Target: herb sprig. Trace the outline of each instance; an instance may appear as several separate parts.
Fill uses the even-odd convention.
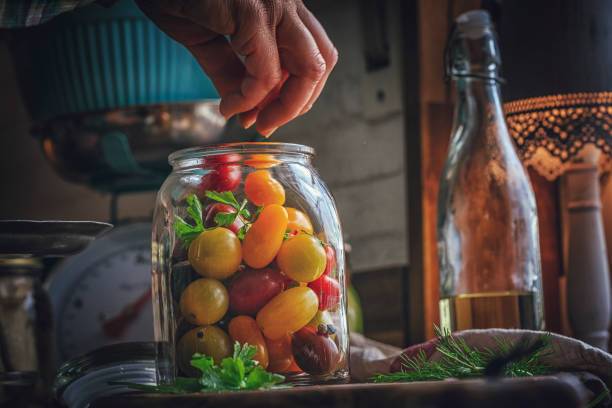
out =
[[[220,212],[215,214],[214,221],[217,227],[226,227],[232,225],[238,216],[242,217],[246,223],[238,232],[238,237],[242,240],[254,220],[261,210],[258,206],[255,216],[253,217],[247,207],[248,202],[245,198],[240,204],[234,195],[231,191],[222,192],[210,191],[206,191],[205,196],[210,199],[217,202],[228,205],[235,209],[235,212]],[[208,229],[204,225],[202,207],[200,200],[195,194],[191,194],[186,198],[187,206],[187,214],[191,220],[191,224],[179,216],[175,216],[174,228],[177,236],[186,248],[187,246],[204,231]]]
[[[174,226],[175,232],[178,237],[183,243],[183,245],[188,246],[199,234],[205,230],[203,219],[201,202],[195,194],[191,194],[186,198],[187,206],[187,213],[195,224],[195,225],[187,223],[184,219],[177,215],[175,218]]]
[[[495,349],[470,347],[465,340],[451,335],[448,330],[442,330],[436,327],[437,344],[436,349],[441,355],[440,361],[430,361],[424,351],[419,352],[417,356],[412,358],[403,356],[402,367],[400,372],[376,375],[371,379],[375,382],[405,382],[441,380],[452,378],[470,378],[483,376],[487,367],[491,361],[511,354],[513,349],[512,343],[500,337],[495,340],[497,345]],[[509,362],[503,367],[502,374],[511,377],[521,377],[542,375],[550,372],[550,368],[542,361],[542,357],[547,355],[552,351],[549,336],[543,334],[539,340],[540,345],[531,350],[528,354]]]
[[[168,393],[179,394],[199,392],[208,392],[250,390],[286,387],[290,385],[278,386],[285,381],[284,376],[268,372],[259,365],[253,358],[256,352],[256,347],[247,344],[241,345],[235,341],[233,355],[222,360],[220,365],[216,365],[210,356],[197,353],[192,356],[191,365],[201,372],[201,376],[197,378],[177,377],[174,385],[148,385],[120,382],[112,383],[118,385],[126,385],[133,389],[154,393]]]

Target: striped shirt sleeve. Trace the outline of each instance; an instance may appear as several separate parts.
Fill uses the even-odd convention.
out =
[[[48,21],[59,14],[73,10],[78,7],[81,7],[92,3],[96,0],[0,0],[0,28],[20,28],[38,25]]]

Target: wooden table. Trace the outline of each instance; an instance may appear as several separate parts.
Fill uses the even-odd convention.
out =
[[[572,377],[560,375],[535,378],[492,380],[454,380],[435,382],[392,384],[355,384],[305,387],[270,391],[230,392],[182,395],[148,394],[135,394],[105,397],[93,402],[91,408],[167,408],[171,407],[192,408],[214,408],[289,407],[293,408],[344,407],[358,408],[363,407],[493,407],[497,408],[516,407],[577,407],[582,406],[580,399],[580,386]]]

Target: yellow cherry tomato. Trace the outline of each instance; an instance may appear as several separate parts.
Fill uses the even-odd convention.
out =
[[[273,167],[280,163],[280,160],[275,159],[273,155],[265,154],[253,154],[243,162],[250,167],[258,169],[268,169]]]
[[[259,362],[259,363],[264,369],[268,367],[269,362],[267,346],[263,336],[256,322],[252,317],[241,315],[232,319],[229,324],[228,331],[232,340],[243,344],[247,343],[252,346],[256,347],[256,352],[253,359]]]
[[[310,220],[306,214],[294,208],[286,207],[288,215],[288,220],[287,231],[292,232],[305,232],[309,234],[313,234],[313,228],[312,224]]]
[[[228,293],[224,285],[217,280],[205,278],[201,278],[190,283],[183,292],[180,299],[180,309],[183,316],[189,323],[196,325],[209,325],[217,322],[223,318],[227,311],[229,306],[229,298]]]
[[[232,343],[228,335],[221,329],[215,326],[203,326],[194,328],[183,335],[177,345],[177,350],[176,354],[178,367],[187,375],[192,376],[198,376],[200,372],[191,366],[190,362],[194,353],[200,353],[212,357],[216,364],[219,364],[223,358],[230,356],[233,352],[232,347]]]
[[[249,201],[258,206],[266,206],[272,204],[284,205],[285,200],[285,191],[282,185],[275,179],[272,176],[268,170],[256,170],[248,175],[245,180],[244,191]]]
[[[208,278],[220,279],[224,279],[234,274],[239,268],[242,258],[242,253],[240,241],[236,235],[227,228],[218,227],[212,229],[203,231],[189,246],[188,257],[189,262],[194,269],[201,275]]]
[[[329,312],[324,310],[323,311],[319,310],[315,315],[311,321],[306,325],[312,327],[316,330],[317,330],[319,325],[322,324],[326,325],[331,324],[333,325],[333,321]]]
[[[265,305],[257,314],[256,319],[257,323],[262,330],[265,337],[272,340],[277,340],[284,336],[295,332],[305,326],[316,315],[318,308],[318,299],[315,293],[309,287],[295,287],[282,292]]]
[[[326,255],[324,247],[318,239],[308,234],[299,234],[284,241],[277,255],[277,263],[283,273],[284,273],[292,279],[299,282],[310,282],[319,278],[325,270],[326,262]]]
[[[285,208],[279,205],[274,204],[265,206],[255,222],[248,231],[244,239],[242,249],[244,261],[247,265],[253,268],[258,269],[264,268],[273,261],[283,243],[283,239],[286,229],[288,217]]]

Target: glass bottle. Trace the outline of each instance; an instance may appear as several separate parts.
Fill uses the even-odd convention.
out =
[[[208,354],[218,364],[231,354],[234,342],[251,344],[258,349],[254,359],[268,371],[284,375],[292,384],[317,384],[348,381],[348,328],[346,310],[347,299],[342,231],[333,198],[311,163],[313,148],[295,144],[266,142],[262,143],[235,143],[188,149],[173,153],[169,159],[173,169],[158,193],[153,227],[152,258],[155,334],[159,347],[157,355],[157,382],[163,384],[174,383],[176,376],[197,376],[198,372],[189,364],[194,352]]]
[[[440,270],[440,310],[441,326],[452,331],[476,328],[501,328],[542,329],[544,325],[537,210],[533,191],[528,176],[517,155],[508,132],[502,108],[499,88],[501,59],[495,33],[489,15],[479,10],[466,13],[458,17],[447,47],[446,60],[447,74],[451,76],[456,88],[456,99],[454,121],[448,156],[441,179],[438,207],[438,246]]]

